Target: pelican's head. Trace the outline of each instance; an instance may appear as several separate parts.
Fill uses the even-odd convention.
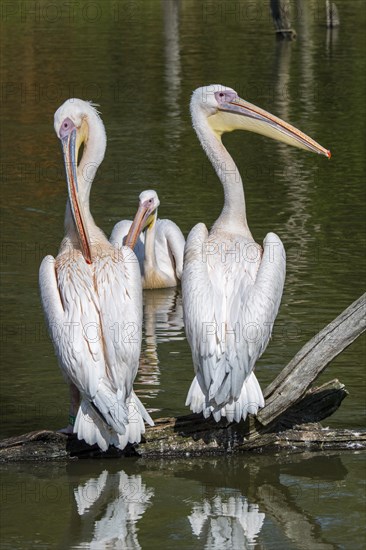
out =
[[[59,107],[54,116],[54,126],[56,134],[63,143],[69,142],[73,139],[73,150],[69,152],[72,153],[77,161],[79,149],[82,144],[86,147],[91,142],[93,146],[93,156],[88,160],[97,168],[104,158],[106,146],[106,135],[104,125],[94,104],[90,102],[75,98],[67,100]],[[82,174],[84,180],[91,184],[91,177],[86,174]]]
[[[95,107],[89,102],[74,98],[66,101],[59,107],[54,116],[54,127],[57,135],[61,141],[62,145],[70,204],[83,255],[87,263],[92,262],[90,241],[85,220],[84,210],[88,201],[91,184],[97,168],[103,159],[105,150],[106,140],[104,126]],[[88,162],[84,162],[81,170],[78,170],[78,154],[81,144],[84,144],[83,160],[86,156],[86,149],[89,149]]]
[[[211,85],[196,89],[192,94],[191,103],[191,114],[196,131],[199,131],[200,121],[203,115],[211,128],[218,137],[224,133],[239,129],[250,131],[257,133],[299,148],[322,154],[330,158],[331,153],[304,133],[277,117],[262,109],[240,98],[235,90],[221,85]]]
[[[76,98],[72,98],[65,101],[56,111],[54,117],[54,126],[56,134],[61,140],[70,133],[73,129],[77,130],[79,138],[78,139],[81,143],[83,138],[86,138],[88,133],[87,125],[87,121],[86,121],[88,114],[97,112],[95,108],[88,102]]]
[[[160,204],[160,202],[156,191],[152,190],[144,190],[139,196],[139,206],[136,214],[126,238],[125,245],[133,249],[141,232],[154,226],[157,218],[157,210]]]

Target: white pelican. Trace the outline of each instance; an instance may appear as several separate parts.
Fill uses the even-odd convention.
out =
[[[139,195],[139,207],[133,222],[124,220],[116,224],[109,240],[116,246],[126,245],[134,250],[139,260],[144,289],[152,289],[172,287],[177,285],[180,281],[183,267],[183,258],[185,242],[184,236],[178,226],[169,219],[157,219],[157,213],[160,203],[157,193],[153,190],[146,190]]]
[[[51,256],[44,257],[40,269],[40,287],[42,303],[50,334],[60,366],[71,387],[71,400],[70,415],[75,416],[78,405],[78,390],[82,399],[75,421],[74,430],[79,438],[90,444],[96,444],[105,451],[110,443],[122,449],[129,442],[139,442],[144,431],[144,419],[151,425],[152,420],[133,391],[132,386],[138,367],[141,342],[142,308],[142,292],[139,265],[133,253],[127,248],[115,249],[95,223],[89,209],[89,198],[91,186],[97,169],[104,157],[106,146],[106,136],[103,123],[93,105],[79,99],[69,99],[55,112],[54,123],[55,130],[62,143],[69,198],[66,205],[65,224],[65,234],[56,260]],[[81,161],[77,164],[79,148],[83,143],[84,147]]]
[[[254,241],[247,223],[243,185],[236,165],[221,141],[221,134],[238,129],[247,130],[261,134],[294,146],[330,157],[330,152],[289,124],[261,109],[241,99],[233,89],[218,84],[196,89],[192,96],[190,106],[193,125],[202,146],[215,169],[224,189],[224,208],[209,233],[204,224],[200,223],[191,230],[186,243],[182,281],[184,317],[187,338],[191,347],[195,373],[186,401],[193,412],[213,417],[217,421],[224,415],[229,421],[245,419],[248,413],[256,414],[259,407],[264,406],[264,399],[253,370],[256,362],[267,346],[280,303],[285,277],[285,253],[281,240],[273,233],[268,233],[264,240],[263,249]]]

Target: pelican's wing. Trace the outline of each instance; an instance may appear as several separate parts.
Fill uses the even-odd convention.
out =
[[[128,220],[122,220],[115,225],[110,236],[109,240],[113,246],[115,246],[119,248],[124,244],[124,240],[127,235],[132,224],[132,221]]]
[[[142,328],[142,294],[141,277],[138,260],[132,250],[124,246],[118,249],[118,254],[108,255],[101,257],[95,270],[96,284],[100,305],[100,318],[109,377],[114,389],[124,392],[127,398],[132,389],[132,384],[137,371],[140,352]]]
[[[63,371],[82,393],[84,398],[75,422],[75,428],[79,438],[83,438],[90,444],[98,443],[105,450],[110,441],[120,446],[130,441],[139,441],[144,428],[142,418],[152,422],[139,400],[132,392],[132,384],[137,371],[141,341],[142,296],[140,271],[137,259],[131,249],[124,247],[112,253],[100,256],[92,266],[88,265],[80,252],[73,250],[72,262],[67,253],[57,258],[57,274],[53,263],[48,265],[47,257],[42,264],[40,276],[42,300],[56,353]],[[101,420],[100,415],[119,434],[114,437]],[[133,402],[131,414],[142,413],[129,421],[129,407]],[[131,427],[126,433],[126,425],[132,423]]]
[[[281,301],[285,279],[286,269],[286,255],[284,247],[281,241],[277,235],[273,233],[268,233],[263,242],[263,252],[255,283],[248,293],[245,299],[241,301],[242,311],[238,315],[242,318],[248,342],[249,340],[254,356],[254,362],[258,359],[264,351],[269,341]],[[235,300],[232,304],[234,318],[235,316]],[[249,323],[252,323],[253,331],[250,330]]]
[[[217,358],[220,354],[220,345],[217,338],[207,338],[207,332],[215,332],[215,323],[214,290],[209,276],[207,263],[205,255],[208,233],[206,226],[202,223],[196,225],[188,235],[184,255],[184,266],[182,278],[182,292],[185,330],[188,341],[190,345],[196,374],[202,375],[207,383],[207,389],[213,376]]]
[[[184,249],[185,245],[185,239],[180,229],[175,223],[170,220],[159,220],[159,230],[163,230],[168,246],[169,252],[172,256],[174,260],[176,277],[180,280],[182,276],[183,266]]]
[[[71,262],[65,253],[64,263],[60,262],[56,273],[56,262],[52,256],[47,256],[42,262],[39,275],[41,298],[46,320],[57,357],[61,368],[64,373],[78,388],[81,392],[91,399],[95,396],[99,382],[105,373],[105,365],[103,353],[103,347],[100,335],[99,302],[94,285],[92,271],[80,253],[74,251],[75,255]]]
[[[229,395],[235,399],[239,397],[244,382],[252,372],[256,362],[267,347],[280,304],[285,278],[286,259],[283,244],[275,233],[269,233],[264,240],[262,256],[257,273],[253,272],[253,265],[248,257],[249,265],[244,266],[240,263],[235,263],[230,283],[227,283],[226,308],[226,319],[222,321],[220,334],[222,351],[224,347],[225,364],[231,366],[230,371],[226,372],[222,368],[218,371],[210,389],[210,397],[214,396],[218,403],[226,401]],[[253,379],[247,389],[249,402],[254,396],[257,390],[252,391],[253,385]]]
[[[186,244],[182,285],[185,325],[187,337],[190,344],[198,382],[210,400],[215,399],[217,405],[239,397],[244,382],[252,372],[255,362],[263,352],[268,342],[281,299],[285,275],[285,258],[283,246],[278,237],[272,233],[268,234],[264,242],[264,250],[257,276],[253,270],[256,264],[245,265],[241,262],[233,261],[229,268],[218,262],[211,267],[206,257],[208,232],[203,224],[199,224],[191,231]]]
[[[105,383],[105,391],[99,388],[100,401],[94,401],[99,410],[107,409],[116,425],[128,423],[128,432],[125,437],[131,442],[140,442],[141,434],[145,431],[144,420],[153,426],[152,419],[137,396],[133,391],[133,382],[137,373],[141,348],[142,330],[142,288],[139,264],[135,255],[130,248],[125,246],[118,250],[118,258],[114,255],[99,258],[95,272],[96,285],[100,302],[100,316],[103,338],[103,345],[108,379],[112,390],[112,395]],[[122,449],[127,442],[125,438],[119,445]]]
[[[58,287],[55,266],[55,258],[49,254],[43,260],[40,267],[39,276],[39,281],[41,300],[47,326],[51,340],[54,342],[59,338],[61,330],[65,321],[65,314]]]
[[[113,229],[109,240],[112,245],[118,248],[120,248],[124,245],[127,235],[132,224],[132,221],[128,220],[122,220],[115,225]],[[134,250],[137,257],[140,265],[140,269],[141,273],[143,272],[144,252],[144,242],[145,236],[143,232],[139,235]]]

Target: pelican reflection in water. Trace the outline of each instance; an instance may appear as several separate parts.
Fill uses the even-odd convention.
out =
[[[91,478],[85,483],[80,485],[74,490],[74,494],[78,515],[84,518],[89,524],[89,529],[83,531],[89,531],[92,537],[90,541],[83,541],[89,549],[102,550],[112,548],[140,549],[137,524],[149,506],[154,495],[154,491],[146,486],[140,474],[128,475],[122,470],[114,474],[105,470],[96,478]]]
[[[202,503],[194,505],[192,512],[188,518],[191,526],[192,532],[197,538],[202,538],[205,542],[205,548],[213,550],[227,550],[253,548],[264,522],[265,514],[259,511],[258,505],[249,503],[247,499],[240,494],[234,494],[226,498],[218,494],[212,500],[205,499]]]

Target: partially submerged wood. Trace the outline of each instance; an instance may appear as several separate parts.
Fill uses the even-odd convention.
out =
[[[275,28],[277,38],[290,40],[294,40],[296,37],[296,31],[291,28],[290,17],[290,4],[289,0],[270,0],[270,5],[271,13]]]
[[[84,442],[57,432],[43,430],[4,440],[0,443],[0,461],[7,462],[32,461],[50,461],[89,458],[114,458],[131,456],[152,459],[209,456],[249,452],[292,452],[335,450],[366,450],[366,431],[324,428],[319,424],[305,424],[280,432],[268,432],[249,438],[240,424],[214,426],[200,418],[192,418],[193,415],[188,417],[161,419],[156,421],[156,425],[147,432],[145,441],[137,446],[129,445],[123,452],[111,446],[107,452],[100,451],[97,446],[91,447]]]
[[[366,330],[366,293],[365,293],[316,335],[306,344],[301,349],[270,385],[266,388],[264,395],[266,406],[258,413],[258,419],[264,426],[273,422],[304,394],[317,377],[321,374],[328,364]]]
[[[340,21],[338,11],[338,9],[335,3],[328,0],[326,0],[326,24],[327,28],[331,29],[339,26],[340,25]]]
[[[304,346],[264,392],[266,404],[257,417],[250,417],[244,422],[230,424],[224,419],[217,423],[212,419],[205,419],[200,415],[193,414],[181,417],[155,420],[155,426],[147,429],[144,441],[137,445],[129,445],[123,452],[112,447],[104,454],[96,446],[90,447],[86,443],[59,433],[45,430],[7,439],[0,442],[0,461],[38,460],[63,460],[73,458],[92,458],[130,456],[138,456],[146,458],[160,458],[211,455],[242,452],[285,451],[366,449],[366,431],[344,430],[323,428],[318,422],[334,413],[347,395],[346,387],[336,379],[318,387],[309,389],[310,385],[332,360],[356,339],[366,328],[365,312],[366,298],[366,293]]]

